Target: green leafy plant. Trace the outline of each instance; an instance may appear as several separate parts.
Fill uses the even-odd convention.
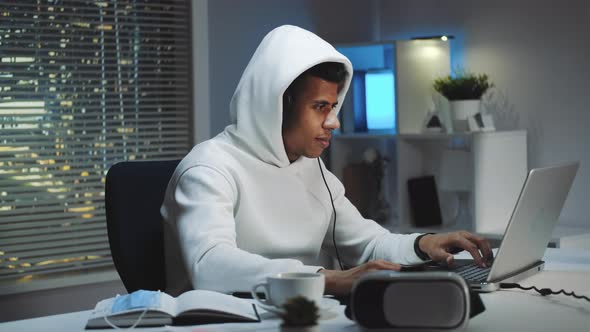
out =
[[[456,100],[461,100],[480,99],[485,92],[494,86],[494,84],[490,82],[487,74],[477,74],[460,72],[454,76],[449,75],[444,77],[440,77],[434,80],[433,86],[435,90],[451,101]]]
[[[285,312],[280,316],[283,320],[283,326],[298,327],[311,326],[316,325],[319,317],[319,310],[315,302],[302,296],[298,296],[288,300],[282,307]]]

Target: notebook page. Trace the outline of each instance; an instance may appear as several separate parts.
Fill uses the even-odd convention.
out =
[[[217,292],[205,290],[192,290],[187,292],[186,292],[177,297],[177,302],[176,313],[177,315],[183,312],[199,309],[221,311],[257,320],[258,318],[250,301],[225,294]]]

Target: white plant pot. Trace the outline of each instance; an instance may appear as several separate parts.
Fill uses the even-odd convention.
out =
[[[453,128],[455,132],[464,132],[468,131],[468,118],[478,113],[480,109],[481,99],[476,99],[474,100],[460,100],[450,101],[450,108],[452,116],[453,122]]]

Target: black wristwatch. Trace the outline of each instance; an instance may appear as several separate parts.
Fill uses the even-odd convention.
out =
[[[433,233],[424,233],[415,238],[414,245],[414,250],[416,254],[421,260],[425,261],[430,259],[429,255],[427,253],[420,249],[419,244],[420,239],[425,236],[428,235],[435,234]]]

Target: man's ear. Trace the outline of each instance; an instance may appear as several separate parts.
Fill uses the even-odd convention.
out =
[[[293,107],[293,98],[291,92],[292,91],[286,90],[284,94],[283,95],[283,108],[289,110],[291,110]]]
[[[284,128],[288,127],[288,126],[294,105],[294,101],[290,91],[288,89],[283,95],[283,105],[282,128]]]

